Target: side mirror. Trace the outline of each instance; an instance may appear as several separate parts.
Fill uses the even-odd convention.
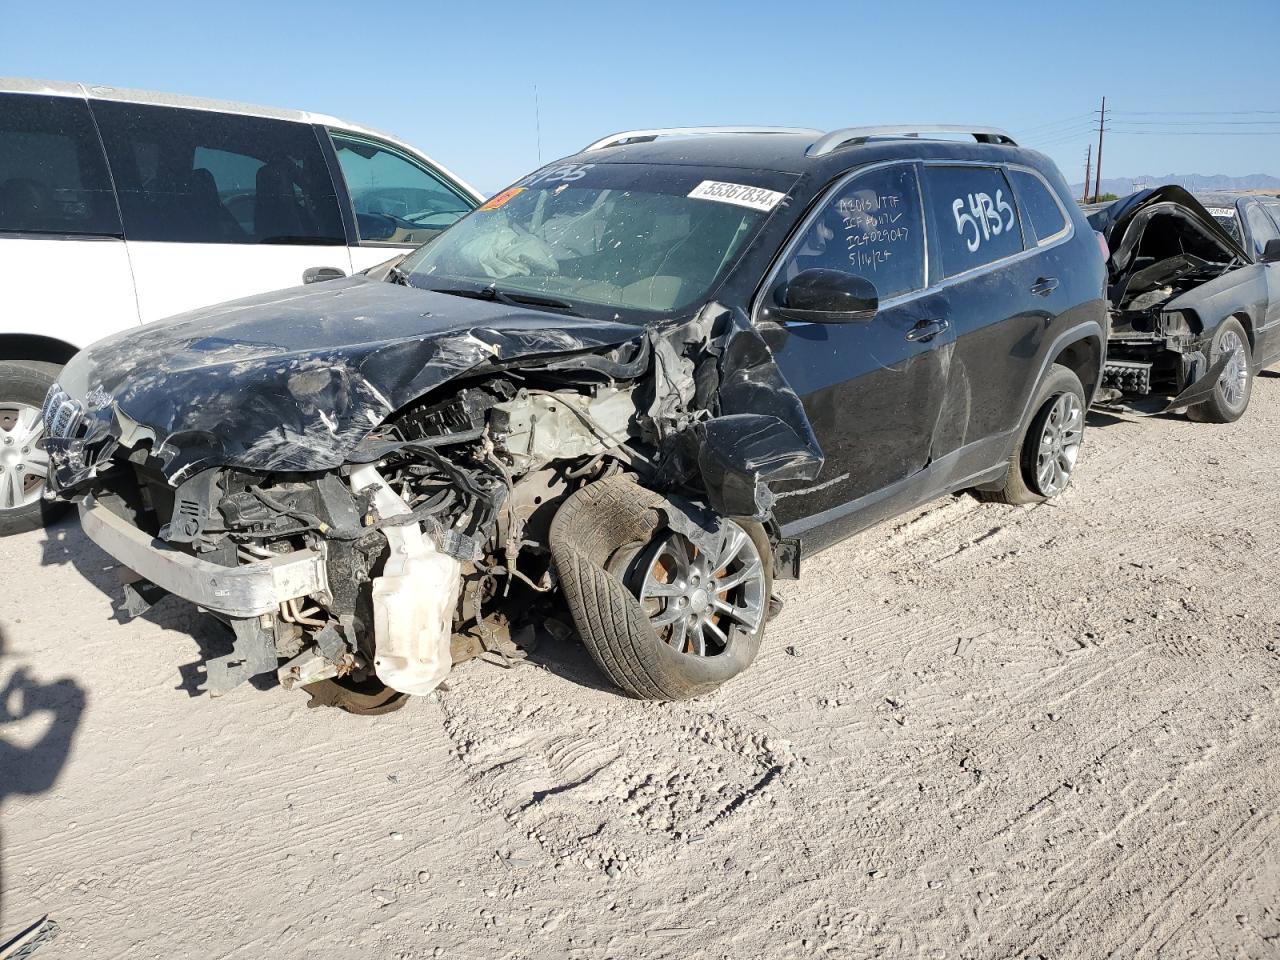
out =
[[[1280,238],[1267,241],[1265,245],[1261,258],[1261,262],[1270,263],[1280,261]]]
[[[803,271],[775,290],[773,312],[782,319],[818,323],[844,323],[869,319],[875,316],[879,305],[877,291],[873,283],[865,278],[833,269],[815,268]]]

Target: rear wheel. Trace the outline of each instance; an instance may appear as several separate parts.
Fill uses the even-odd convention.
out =
[[[980,499],[1011,504],[1037,503],[1061,494],[1069,484],[1082,446],[1086,401],[1083,387],[1075,373],[1063,366],[1055,365],[1038,390],[1033,406],[1036,412],[1011,456],[1003,484],[996,490],[976,491]]]
[[[1251,352],[1247,335],[1239,321],[1234,318],[1229,318],[1221,324],[1212,341],[1210,353],[1210,365],[1218,362],[1223,356],[1227,356],[1227,362],[1209,399],[1188,409],[1187,414],[1190,419],[1200,422],[1229,423],[1238,420],[1246,410],[1251,396],[1253,374]]]
[[[53,519],[65,509],[65,504],[47,504],[42,498],[49,467],[48,456],[45,450],[42,411],[46,394],[55,381],[59,368],[57,364],[35,361],[0,361],[0,536],[36,529]]]

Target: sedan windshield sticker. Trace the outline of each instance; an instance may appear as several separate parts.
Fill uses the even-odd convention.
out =
[[[771,211],[784,197],[785,193],[735,183],[705,180],[698,184],[687,196],[693,198],[710,200],[742,206],[766,212]]]
[[[524,191],[525,187],[511,187],[494,196],[477,209],[481,211],[490,211],[498,209],[513,199],[519,194]]]
[[[1228,207],[1210,207],[1206,209],[1210,215],[1216,218],[1232,218],[1235,214],[1235,209]]]

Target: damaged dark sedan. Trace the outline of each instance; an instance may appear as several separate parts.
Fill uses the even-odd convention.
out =
[[[943,493],[970,488],[1004,503],[1033,503],[1063,492],[1079,455],[1084,412],[1100,381],[1105,347],[1104,267],[1094,238],[1053,164],[997,131],[965,128],[973,143],[930,137],[936,129],[854,128],[837,131],[708,129],[621,133],[529,175],[394,267],[200,311],[99,342],[70,361],[44,407],[53,487],[78,503],[85,533],[132,572],[125,605],[135,614],[165,591],[198,604],[233,628],[234,651],[208,662],[207,689],[218,693],[262,672],[348,709],[377,711],[437,687],[454,662],[493,651],[507,657],[517,639],[566,607],[580,637],[610,681],[637,698],[681,699],[710,691],[748,667],[776,607],[773,580],[798,577],[802,555]]]
[[[1193,420],[1223,423],[1235,421],[1245,412],[1250,399],[1254,374],[1280,358],[1280,229],[1261,203],[1242,204],[1246,215],[1233,222],[1230,209],[1207,209],[1181,186],[1169,185],[1132,194],[1089,216],[1089,221],[1109,243],[1109,297],[1113,307],[1105,379],[1106,399],[1147,412],[1184,409]]]

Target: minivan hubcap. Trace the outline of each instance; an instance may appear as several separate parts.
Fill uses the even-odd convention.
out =
[[[48,470],[48,456],[42,445],[44,428],[40,409],[24,403],[0,401],[0,510],[14,510],[37,502],[41,496]]]
[[[1235,330],[1228,330],[1221,339],[1219,346],[1219,356],[1227,356],[1228,360],[1219,380],[1219,389],[1225,403],[1232,408],[1238,407],[1244,399],[1247,387],[1248,365],[1243,344]]]
[[[684,535],[672,531],[652,545],[640,558],[638,596],[642,608],[661,639],[678,651],[699,656],[713,656],[725,652],[739,633],[753,634],[761,625],[767,601],[764,563],[754,541],[737,523],[724,519],[714,554],[697,549]]]
[[[1036,474],[1038,491],[1043,496],[1050,497],[1060,493],[1067,485],[1079,454],[1083,429],[1083,409],[1078,399],[1073,393],[1064,393],[1054,401],[1044,425],[1039,445]]]

